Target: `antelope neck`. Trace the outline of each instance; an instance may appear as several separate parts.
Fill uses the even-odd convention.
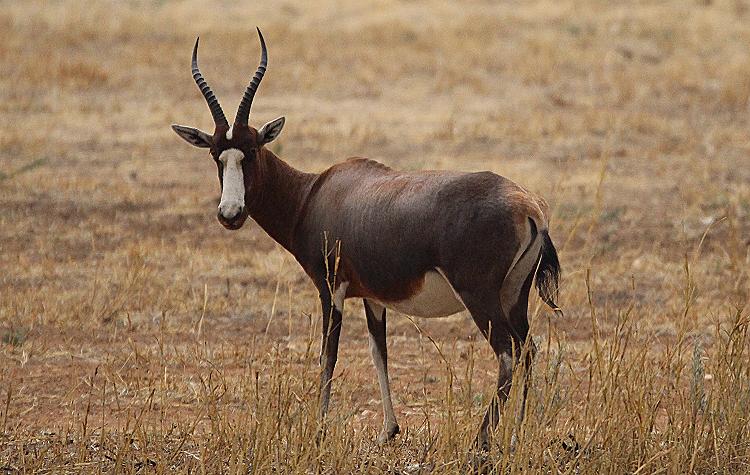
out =
[[[258,165],[256,169],[256,175],[251,179],[250,184],[251,195],[248,203],[250,216],[275,240],[291,253],[295,227],[313,185],[319,175],[300,171],[289,165],[267,149],[261,148],[258,157]]]

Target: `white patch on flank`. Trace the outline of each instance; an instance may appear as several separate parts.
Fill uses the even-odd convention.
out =
[[[520,246],[513,265],[508,272],[503,282],[500,292],[500,299],[504,314],[508,316],[511,310],[516,304],[520,295],[522,287],[530,273],[534,272],[538,264],[542,241],[541,233],[538,234],[532,243],[529,228],[529,236],[528,243],[524,239],[524,244]]]
[[[379,302],[387,308],[412,316],[431,318],[448,316],[465,310],[465,305],[440,268],[425,273],[422,287],[416,294],[405,300],[394,302]]]
[[[343,312],[343,303],[346,295],[346,291],[350,282],[342,282],[339,286],[334,293],[333,300],[334,306],[340,311],[338,312]]]
[[[220,213],[224,218],[231,219],[241,212],[244,207],[244,198],[245,192],[243,174],[241,163],[245,155],[238,149],[228,149],[221,153],[219,159],[223,164],[223,186],[220,204],[218,207]]]
[[[517,264],[519,260],[530,244],[531,244],[530,227],[527,223],[526,225],[529,235],[523,241],[519,246],[518,250],[515,255],[511,265],[508,270],[506,274],[505,280],[506,280]]]
[[[232,138],[232,128],[229,128],[226,133],[226,138],[227,140],[231,140]]]

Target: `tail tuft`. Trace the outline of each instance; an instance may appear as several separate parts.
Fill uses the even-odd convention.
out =
[[[561,271],[558,256],[556,250],[547,230],[541,231],[543,239],[540,262],[536,274],[536,287],[542,300],[560,317],[564,316],[562,310],[556,305],[555,300],[557,300],[559,291],[559,283]]]

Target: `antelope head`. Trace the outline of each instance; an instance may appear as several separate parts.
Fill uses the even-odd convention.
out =
[[[258,162],[261,148],[279,135],[284,125],[284,117],[277,118],[256,129],[249,125],[249,115],[254,96],[267,68],[267,50],[261,31],[257,29],[261,45],[261,58],[258,68],[245,91],[231,128],[216,97],[199,70],[197,59],[199,37],[196,40],[192,56],[192,75],[208,105],[214,121],[215,127],[212,135],[196,128],[173,124],[172,128],[179,136],[196,147],[208,148],[217,167],[221,191],[221,195],[217,216],[220,223],[227,229],[234,230],[241,228],[248,216],[247,204],[253,184],[253,179],[258,173]]]

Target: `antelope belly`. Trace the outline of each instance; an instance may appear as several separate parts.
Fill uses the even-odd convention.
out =
[[[429,271],[425,274],[423,284],[420,290],[408,299],[391,302],[379,302],[385,307],[408,315],[428,318],[448,316],[463,311],[465,307],[458,297],[452,286],[440,271]]]

